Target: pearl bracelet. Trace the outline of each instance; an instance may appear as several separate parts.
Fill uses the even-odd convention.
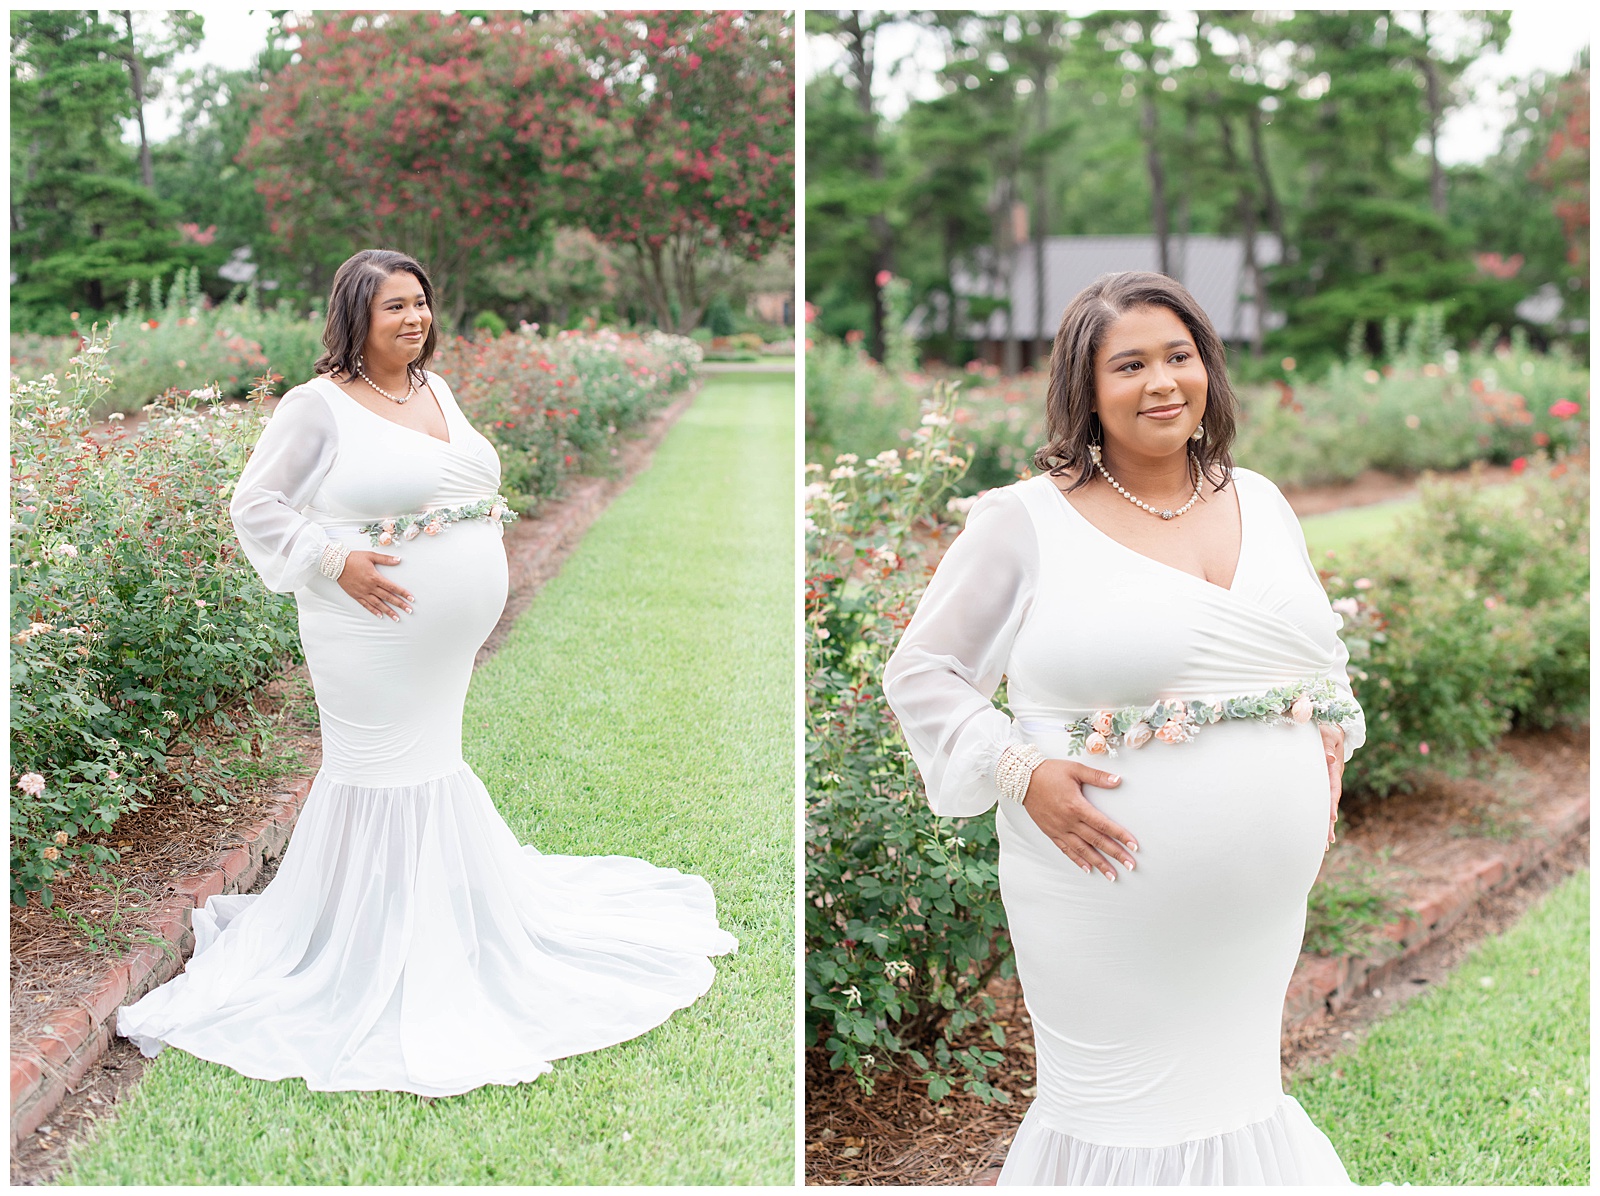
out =
[[[997,765],[995,780],[1001,797],[1022,804],[1031,780],[1032,773],[1046,759],[1034,745],[1013,743],[1004,750]]]
[[[320,563],[320,569],[321,573],[331,579],[337,580],[341,575],[350,551],[349,547],[334,541],[330,541],[323,550]]]

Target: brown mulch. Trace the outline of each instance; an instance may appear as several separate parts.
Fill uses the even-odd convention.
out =
[[[200,872],[219,852],[242,844],[241,831],[262,819],[263,807],[275,804],[288,778],[317,769],[322,750],[308,683],[301,667],[259,688],[249,697],[273,729],[264,758],[261,735],[252,737],[252,771],[225,785],[231,800],[204,804],[185,796],[175,783],[138,809],[121,815],[111,831],[85,840],[118,849],[122,857],[99,876],[80,867],[53,884],[54,908],[47,911],[34,894],[27,905],[10,907],[11,990],[10,1027],[13,1043],[33,1036],[60,1011],[87,998],[104,977],[107,963],[158,930],[158,909],[172,894],[171,881]],[[199,729],[200,752],[221,755],[235,738],[213,723]],[[91,942],[75,917],[106,931],[104,944]],[[243,700],[229,708],[236,718],[244,708]]]
[[[1011,1104],[986,1106],[977,1097],[957,1092],[931,1105],[922,1082],[897,1072],[878,1078],[873,1094],[864,1094],[850,1075],[828,1069],[825,1049],[806,1049],[805,1182],[809,1185],[966,1185],[990,1183],[1035,1091],[1030,1022],[1014,979],[990,984],[1007,1036],[1002,1065],[991,1074],[991,1082],[1013,1097]],[[1589,790],[1588,727],[1580,729],[1512,733],[1501,742],[1501,755],[1482,760],[1478,776],[1454,778],[1433,774],[1416,792],[1348,809],[1340,843],[1330,854],[1330,866],[1373,868],[1404,900],[1457,875],[1463,862],[1482,859],[1490,845],[1526,836],[1530,820],[1543,811],[1560,809]],[[1568,874],[1588,865],[1587,832],[1506,891],[1491,894],[1454,927],[1399,967],[1381,988],[1353,1000],[1336,1015],[1324,1015],[1284,1036],[1284,1076],[1356,1045],[1366,1026],[1446,977],[1476,943],[1511,926],[1536,899]]]

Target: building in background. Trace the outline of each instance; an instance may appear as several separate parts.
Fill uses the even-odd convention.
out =
[[[1035,243],[1024,243],[1010,260],[1008,272],[997,269],[993,253],[979,255],[953,272],[952,283],[956,294],[955,335],[975,342],[981,360],[1005,367],[1008,341],[1015,345],[1015,369],[1036,368],[1047,356],[1062,312],[1076,294],[1101,274],[1117,271],[1159,271],[1160,252],[1154,235],[1056,236],[1044,238],[1043,324],[1039,320]],[[1225,341],[1236,344],[1258,343],[1262,335],[1284,323],[1281,313],[1259,310],[1253,296],[1259,293],[1242,237],[1192,235],[1170,239],[1171,273],[1193,293]],[[915,312],[910,327],[915,336],[946,328],[948,302],[943,295],[934,295],[934,301]],[[1256,236],[1254,268],[1260,271],[1279,262],[1282,248],[1274,237],[1265,234]]]

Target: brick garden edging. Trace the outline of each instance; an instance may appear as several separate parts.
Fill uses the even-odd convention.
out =
[[[11,1043],[11,1149],[39,1127],[98,1060],[115,1036],[115,1012],[171,978],[193,950],[192,913],[213,895],[249,892],[265,863],[281,856],[314,778],[294,780],[262,820],[242,831],[243,845],[222,850],[204,871],[173,881],[173,894],[156,910],[156,922],[163,943],[144,942],[109,967],[88,1001],[63,1007],[39,1035]],[[548,502],[537,518],[513,524],[506,536],[510,590],[503,615],[474,662],[479,664],[505,641],[514,622],[608,504],[649,463],[657,447],[700,390],[696,384],[621,446],[616,477],[577,479],[564,497]]]
[[[1306,954],[1301,956],[1288,989],[1283,1020],[1284,1031],[1291,1031],[1328,1012],[1338,1013],[1354,999],[1374,988],[1382,987],[1402,962],[1410,959],[1461,921],[1486,893],[1513,887],[1523,875],[1590,827],[1590,800],[1586,794],[1542,820],[1533,834],[1474,861],[1464,861],[1453,879],[1430,889],[1413,907],[1415,915],[1385,925],[1378,933],[1401,949],[1372,956],[1323,957]]]
[[[121,1005],[136,1000],[174,975],[193,947],[192,911],[215,894],[248,892],[265,864],[281,856],[313,779],[305,776],[277,795],[277,802],[261,820],[242,831],[242,845],[220,851],[205,870],[172,882],[173,893],[155,914],[163,943],[144,942],[110,967],[88,1001],[62,1009],[40,1035],[11,1045],[11,1148],[42,1124],[107,1048],[115,1034],[115,1013]]]

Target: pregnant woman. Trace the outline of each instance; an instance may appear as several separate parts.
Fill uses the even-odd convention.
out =
[[[998,803],[1001,893],[1035,1039],[1038,1093],[1011,1146],[1000,1184],[1324,1184],[1349,1182],[1333,1147],[1280,1085],[1279,1038],[1283,1001],[1303,936],[1307,896],[1333,834],[1344,762],[1365,736],[1337,627],[1292,511],[1269,480],[1230,464],[1235,412],[1220,338],[1190,293],[1161,274],[1104,275],[1070,303],[1054,343],[1047,402],[1049,444],[1036,457],[1041,475],[984,495],[941,563],[885,672],[885,690],[921,771],[935,813],[969,818]],[[1013,719],[991,704],[1003,676]]]
[[[294,594],[322,727],[323,760],[277,875],[259,896],[215,896],[194,913],[196,948],[185,972],[119,1013],[118,1030],[151,1056],[168,1044],[262,1080],[298,1076],[318,1090],[401,1090],[432,1097],[533,1080],[559,1059],[641,1035],[707,991],[715,975],[708,957],[735,951],[737,942],[717,925],[713,893],[706,881],[628,857],[551,857],[519,844],[461,754],[461,719],[475,654],[499,618],[508,592],[499,463],[493,446],[467,422],[444,380],[425,369],[435,346],[432,285],[417,262],[399,253],[369,249],[347,260],[335,276],[316,379],[284,395],[238,483],[230,509],[242,546],[270,589]]]

